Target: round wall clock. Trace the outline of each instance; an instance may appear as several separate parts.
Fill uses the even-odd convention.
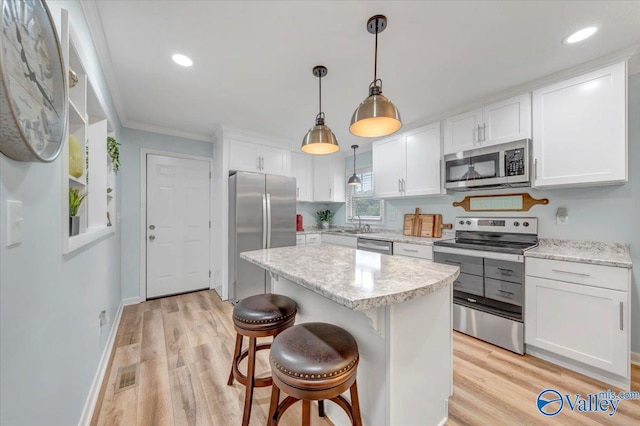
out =
[[[59,154],[64,142],[67,120],[67,91],[63,60],[54,22],[46,5],[43,0],[0,0],[0,151],[8,157],[21,161],[31,161],[52,162]]]

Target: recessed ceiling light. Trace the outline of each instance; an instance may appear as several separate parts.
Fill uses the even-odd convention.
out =
[[[589,27],[582,29],[573,33],[563,40],[565,44],[571,44],[579,42],[584,40],[590,37],[597,32],[598,28],[596,27]]]
[[[190,58],[184,55],[180,54],[174,54],[172,57],[173,61],[179,65],[186,67],[188,67],[192,66],[193,62]]]

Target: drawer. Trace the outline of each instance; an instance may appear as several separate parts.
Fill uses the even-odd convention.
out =
[[[320,244],[321,242],[321,235],[319,234],[307,234],[306,237],[306,243],[307,245],[312,244]]]
[[[305,235],[296,235],[296,245],[304,245],[306,244],[306,240]]]
[[[513,262],[490,259],[485,259],[484,265],[485,267],[485,277],[500,280],[514,282],[520,284],[524,283],[524,263]]]
[[[550,279],[563,282],[567,282],[587,285],[597,287],[628,292],[630,289],[630,280],[629,269],[600,265],[535,258],[526,258],[526,275],[530,276]]]
[[[323,244],[330,244],[342,246],[352,248],[356,248],[357,244],[357,237],[353,236],[347,236],[327,234],[322,234],[321,240]]]
[[[398,255],[423,259],[429,260],[433,260],[433,255],[432,246],[411,244],[401,243],[394,243],[393,248],[393,254]]]
[[[483,258],[479,257],[475,257],[439,252],[434,252],[434,262],[443,263],[459,266],[461,270],[461,273],[483,276]]]
[[[520,284],[487,278],[485,281],[485,297],[488,299],[492,299],[518,306],[523,306],[523,286]]]
[[[483,277],[469,274],[460,273],[458,277],[453,283],[453,287],[454,291],[461,291],[466,293],[473,294],[479,296],[483,296]]]

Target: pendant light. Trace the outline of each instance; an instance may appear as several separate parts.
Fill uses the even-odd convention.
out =
[[[359,177],[357,176],[356,171],[356,149],[360,146],[356,145],[352,145],[351,148],[353,149],[354,153],[353,157],[354,159],[353,161],[354,165],[353,170],[353,174],[349,179],[347,183],[350,185],[356,186],[361,185],[361,181]]]
[[[329,127],[324,124],[324,114],[321,105],[321,78],[327,75],[327,68],[324,66],[317,66],[313,68],[313,75],[319,78],[319,112],[316,117],[316,124],[308,132],[303,139],[301,147],[302,151],[309,154],[322,155],[335,153],[340,150],[336,137]]]
[[[387,18],[382,15],[375,15],[368,20],[367,25],[367,29],[369,33],[375,34],[374,80],[369,86],[369,95],[358,107],[355,111],[352,117],[349,129],[352,134],[363,137],[377,137],[389,135],[397,131],[402,127],[402,123],[399,111],[388,98],[382,95],[382,80],[377,78],[377,61],[378,33],[382,32],[387,26]]]

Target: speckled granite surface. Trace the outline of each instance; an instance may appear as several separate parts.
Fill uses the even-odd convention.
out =
[[[525,252],[525,257],[539,258],[574,262],[618,267],[628,268],[632,268],[632,264],[629,245],[620,243],[608,242],[576,241],[553,239],[540,239],[538,247]]]
[[[355,237],[367,239],[371,239],[388,241],[421,245],[433,245],[433,242],[442,239],[447,239],[455,237],[453,231],[447,232],[443,232],[442,238],[428,238],[420,237],[404,236],[401,231],[383,230],[385,231],[376,231],[369,233],[364,233],[356,234],[345,232],[341,232],[340,228],[334,228],[327,230],[321,230],[315,229],[297,233],[298,235],[303,234],[314,234],[318,233],[336,235]],[[343,228],[346,229],[353,229],[351,228]]]
[[[240,253],[240,257],[267,270],[290,280],[345,307],[355,310],[364,310],[398,303],[431,293],[452,284],[459,273],[459,267],[434,263],[429,261],[398,256],[390,256],[331,245],[314,245],[275,248]]]

